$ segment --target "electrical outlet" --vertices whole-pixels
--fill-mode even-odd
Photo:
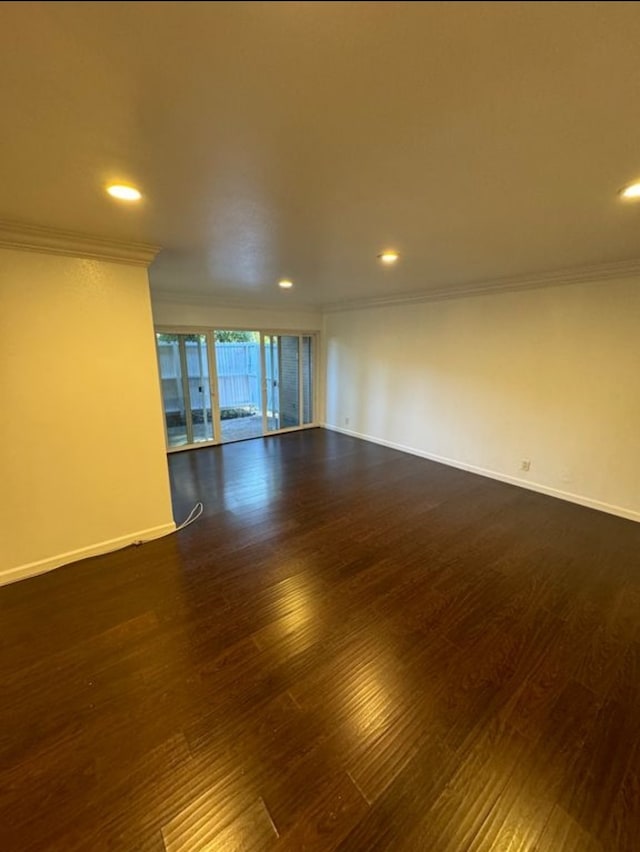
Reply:
[[[344,419],[344,425],[347,426],[348,426],[350,422],[350,419],[347,415]]]
[[[529,471],[531,466],[531,461],[528,459],[522,459],[520,467],[521,471]]]

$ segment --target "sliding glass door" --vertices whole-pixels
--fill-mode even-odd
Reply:
[[[315,418],[314,405],[314,337],[310,335],[302,335],[300,338],[300,361],[301,395],[302,425],[309,425],[313,423]]]
[[[271,432],[295,428],[313,423],[313,338],[309,335],[275,334],[264,334],[264,347],[266,386],[266,404],[267,412],[266,431]]]
[[[315,336],[311,334],[285,333],[253,330],[219,329],[194,333],[175,332],[169,329],[157,332],[157,346],[168,450],[177,450],[209,443],[226,443],[311,426],[315,423],[314,391]]]
[[[213,421],[211,401],[211,391],[207,336],[203,334],[183,334],[157,333],[157,350],[168,448],[173,448],[213,441]]]
[[[263,432],[262,372],[261,368],[260,335],[259,331],[233,330],[215,330],[213,334],[218,393],[219,429],[219,441],[223,443],[250,438],[261,437]]]

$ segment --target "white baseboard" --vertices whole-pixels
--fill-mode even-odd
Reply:
[[[144,542],[161,537],[170,533],[176,529],[176,524],[172,522],[98,543],[41,560],[12,568],[0,572],[0,586],[44,573],[64,565],[90,557],[104,554],[121,549],[137,542]]]
[[[640,512],[600,501],[581,495],[568,492],[539,483],[534,482],[467,463],[434,454],[405,445],[329,424],[324,423],[323,428],[410,454],[453,467],[540,493],[640,523]]]

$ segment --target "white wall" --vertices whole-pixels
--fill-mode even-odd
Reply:
[[[327,377],[326,424],[429,457],[640,520],[640,279],[627,279],[334,313],[325,317],[326,373]],[[522,459],[531,459],[530,473],[519,470]]]
[[[2,479],[0,514],[0,582],[19,578],[95,553],[104,552],[140,538],[154,537],[173,528],[147,274],[143,268],[121,264],[11,250],[0,250],[0,381],[2,400],[0,423],[0,468]]]
[[[201,304],[185,304],[154,299],[152,295],[154,321],[157,326],[174,326],[216,328],[237,328],[245,330],[261,329],[313,331],[320,330],[322,326],[322,316],[320,312],[257,308],[229,307]]]

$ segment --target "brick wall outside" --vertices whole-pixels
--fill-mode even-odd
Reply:
[[[286,428],[299,425],[299,408],[298,337],[282,335],[279,342],[279,382],[280,428]]]

